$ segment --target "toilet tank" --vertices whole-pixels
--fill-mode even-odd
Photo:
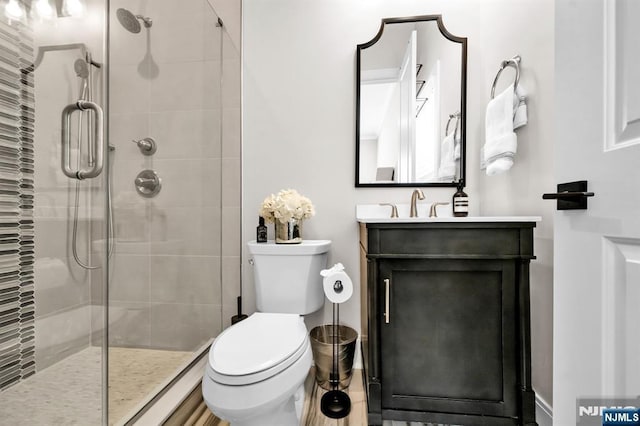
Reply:
[[[257,309],[261,312],[276,313],[294,313],[302,315],[309,314],[322,308],[325,298],[320,271],[326,268],[328,252],[331,244],[330,240],[304,240],[299,244],[277,244],[273,242],[263,243],[249,242],[248,246],[253,262]]]

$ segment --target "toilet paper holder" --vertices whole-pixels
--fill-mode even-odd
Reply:
[[[349,395],[343,391],[339,390],[338,351],[339,329],[339,304],[344,302],[350,298],[353,290],[351,280],[344,271],[344,267],[341,263],[337,263],[333,267],[319,272],[323,277],[323,288],[326,296],[332,302],[333,308],[333,317],[332,370],[330,376],[330,381],[332,389],[323,395],[321,399],[321,412],[326,416],[330,418],[337,419],[346,417],[349,413],[351,408],[351,403]]]
[[[323,286],[324,292],[328,300],[333,303],[344,303],[353,295],[353,284],[351,279],[344,271],[344,266],[340,263],[336,263],[333,267],[321,271],[320,273],[323,277]]]

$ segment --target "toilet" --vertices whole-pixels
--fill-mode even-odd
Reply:
[[[240,322],[226,329],[216,338],[211,346],[202,385],[203,397],[207,405],[215,415],[230,422],[232,426],[298,426],[304,402],[304,384],[313,360],[308,333],[302,316],[322,309],[325,300],[320,271],[326,267],[328,253],[331,243],[327,240],[305,240],[299,244],[281,244],[248,242],[248,248],[253,261],[257,312]]]

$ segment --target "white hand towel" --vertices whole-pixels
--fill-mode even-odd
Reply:
[[[455,132],[457,133],[454,133],[454,148],[453,159],[456,161],[460,159],[460,140],[461,140],[459,132]]]
[[[513,165],[515,155],[517,151],[517,138],[515,133],[512,132],[496,139],[490,145],[485,147],[484,153],[487,166],[486,171],[487,175],[491,176],[503,173],[510,169]]]
[[[456,163],[454,159],[454,134],[451,133],[445,137],[441,144],[441,155],[438,173],[439,180],[444,181],[454,180],[456,172]]]
[[[517,138],[513,130],[513,106],[514,88],[512,83],[508,88],[496,96],[489,103],[487,107],[485,124],[486,128],[486,134],[484,150],[484,158],[486,165],[486,171],[488,175],[493,175],[505,172],[510,169],[513,164],[513,158],[517,150]]]
[[[526,105],[527,93],[520,83],[519,83],[515,90],[513,106],[514,108],[513,129],[515,130],[527,124],[528,120],[527,103]]]

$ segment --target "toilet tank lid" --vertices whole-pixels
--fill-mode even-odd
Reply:
[[[328,252],[331,245],[331,240],[304,240],[298,244],[276,244],[273,240],[266,243],[257,243],[255,240],[248,242],[249,252],[254,255],[258,254],[263,255],[302,255],[319,254]]]
[[[307,331],[302,317],[296,314],[255,313],[248,318],[226,329],[214,340],[209,353],[209,364],[216,373],[228,376],[240,376],[253,374],[263,371],[281,363],[291,356],[305,343],[307,336]]]

